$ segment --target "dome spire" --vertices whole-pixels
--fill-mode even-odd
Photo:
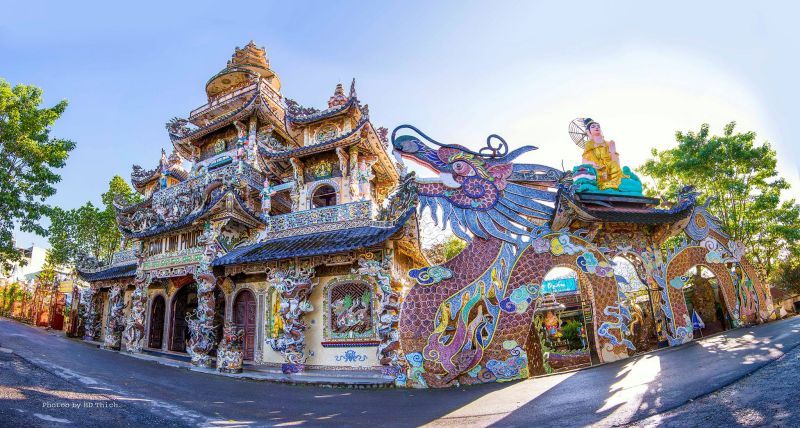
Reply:
[[[256,46],[255,42],[251,40],[244,48],[236,47],[225,68],[211,78],[206,85],[206,91],[209,99],[216,97],[251,83],[258,79],[263,79],[276,92],[280,93],[280,82],[277,75],[271,69],[265,48]]]

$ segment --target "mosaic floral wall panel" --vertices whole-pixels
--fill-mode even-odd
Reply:
[[[375,314],[372,287],[368,282],[360,280],[335,280],[326,286],[325,293],[325,341],[339,341],[376,339],[375,326]]]

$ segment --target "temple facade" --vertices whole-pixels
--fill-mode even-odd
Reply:
[[[398,349],[396,329],[401,290],[411,284],[401,272],[427,264],[420,250],[416,214],[405,194],[410,183],[401,183],[398,167],[388,154],[386,132],[370,123],[368,107],[359,101],[354,80],[348,91],[337,85],[324,110],[303,107],[283,96],[279,77],[271,68],[265,51],[252,44],[236,49],[228,65],[206,83],[207,103],[191,111],[187,119],[173,118],[166,127],[174,149],[168,155],[164,150],[155,169],[134,166],[130,179],[145,201],[131,206],[116,204],[118,225],[126,241],[108,266],[83,259],[79,275],[92,286],[85,297],[84,338],[101,342],[104,347],[132,352],[155,351],[189,355],[194,364],[238,371],[243,362],[279,366],[288,373],[314,367],[371,370],[390,364]]]
[[[510,150],[506,141],[494,134],[480,150],[436,141],[409,124],[396,127],[390,138],[385,128],[374,128],[352,82],[348,91],[338,84],[323,110],[305,107],[283,96],[279,78],[271,68],[264,51],[252,44],[236,49],[228,65],[206,83],[208,103],[166,124],[173,151],[163,151],[153,170],[134,166],[131,181],[145,201],[134,205],[117,204],[117,222],[126,240],[107,266],[90,259],[80,260],[79,276],[90,284],[81,304],[84,337],[112,350],[188,355],[196,365],[237,373],[246,364],[280,367],[285,374],[315,368],[379,372],[399,386],[438,387],[512,380],[615,361],[666,346],[678,346],[704,334],[768,321],[777,317],[771,298],[740,243],[731,239],[708,209],[710,203],[687,186],[669,203],[642,195],[642,182],[620,159],[615,142],[604,137],[599,123],[587,117],[573,120],[568,133],[581,150],[580,164],[569,171],[515,160],[537,148],[528,146]],[[421,252],[417,216],[426,213],[468,244],[460,254],[440,265],[430,265]],[[433,170],[439,178],[419,179],[405,169],[404,158]]]

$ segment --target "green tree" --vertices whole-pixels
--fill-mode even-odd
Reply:
[[[653,178],[658,189],[672,196],[683,185],[692,185],[706,197],[715,198],[710,207],[713,214],[717,215],[726,231],[733,239],[742,242],[748,250],[749,254],[765,276],[770,277],[776,263],[798,244],[800,237],[800,207],[792,200],[781,201],[781,193],[790,186],[777,172],[777,155],[769,143],[757,144],[755,132],[735,133],[735,121],[725,125],[723,135],[710,135],[709,124],[703,124],[698,132],[676,132],[678,145],[674,148],[661,151],[653,149],[651,158],[639,168],[640,172]]]
[[[36,277],[36,281],[40,284],[45,287],[51,287],[56,278],[57,274],[56,265],[51,251],[48,251],[45,258],[45,262],[42,267],[42,270],[37,273]]]
[[[112,254],[118,250],[122,236],[117,226],[113,201],[118,200],[124,204],[136,203],[141,201],[141,196],[137,193],[119,176],[114,176],[109,183],[109,190],[102,194],[101,198],[105,206],[102,209],[89,202],[78,208],[69,210],[54,207],[51,217],[52,222],[49,229],[51,250],[57,263],[64,263],[73,262],[80,253],[91,255],[100,260],[110,261]]]
[[[0,297],[2,300],[0,303],[0,311],[5,315],[9,315],[13,309],[14,302],[22,299],[25,293],[25,290],[19,282],[15,282],[5,286],[0,293]]]
[[[39,222],[41,217],[48,214],[50,207],[43,201],[56,193],[54,184],[60,181],[60,176],[54,170],[63,167],[70,152],[76,146],[73,141],[50,137],[50,128],[63,113],[68,103],[64,100],[49,108],[42,108],[42,90],[34,86],[20,84],[13,87],[5,80],[0,79],[0,157],[0,263],[7,268],[22,258],[13,246],[13,231],[16,224],[23,231],[46,235],[46,230]]]
[[[425,255],[432,264],[441,264],[452,259],[462,251],[467,246],[466,242],[453,235],[449,235],[443,242],[436,243],[429,248],[425,249]]]
[[[113,207],[113,201],[118,200],[124,205],[142,202],[142,197],[139,193],[134,191],[130,185],[121,177],[119,175],[115,175],[109,183],[109,190],[101,195],[102,201],[108,211],[114,212]]]
[[[771,284],[784,290],[790,293],[800,293],[800,257],[790,257],[780,262],[776,268],[770,280]]]

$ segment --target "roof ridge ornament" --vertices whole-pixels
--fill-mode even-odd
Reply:
[[[337,83],[334,92],[333,96],[330,97],[328,101],[328,107],[331,108],[343,105],[349,101],[347,97],[345,96],[343,86],[341,83]],[[352,92],[355,89],[351,89]]]

